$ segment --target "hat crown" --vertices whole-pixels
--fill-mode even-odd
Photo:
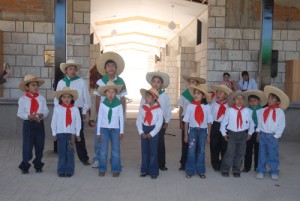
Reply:
[[[62,91],[65,91],[72,90],[68,87],[64,87],[63,86]]]
[[[197,72],[193,72],[189,74],[189,77],[200,77],[200,74],[199,76]]]
[[[111,81],[108,81],[106,85],[109,86],[114,86],[116,84],[114,82],[110,80]]]
[[[157,90],[153,88],[152,88],[148,90],[150,92],[157,97],[154,98],[158,98],[159,96],[159,94]]]
[[[71,59],[70,59],[68,60],[67,60],[66,64],[72,64],[76,63],[75,60]]]
[[[24,81],[33,80],[38,78],[30,74],[28,76],[27,74],[24,78]]]

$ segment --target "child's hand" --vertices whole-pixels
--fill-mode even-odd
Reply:
[[[187,143],[188,143],[188,135],[186,133],[184,137],[184,142]]]
[[[101,143],[102,141],[102,136],[100,135],[96,138],[98,138],[98,142]]]
[[[41,119],[44,117],[44,114],[40,113],[37,114],[40,120]]]
[[[82,114],[82,119],[85,120],[86,119],[86,115],[84,114]]]
[[[81,140],[80,136],[76,136],[76,139],[79,143]]]
[[[229,139],[227,134],[226,136],[225,134],[224,139],[227,143],[228,142],[228,138]]]
[[[57,141],[57,137],[55,136],[53,136],[53,140],[54,142]]]
[[[168,123],[164,123],[164,124],[163,128],[166,129],[167,129],[168,125]]]
[[[33,115],[28,115],[28,118],[29,120],[39,122],[40,121],[38,115],[36,114],[31,114]]]
[[[142,136],[142,138],[146,139],[147,138],[147,134],[143,133]]]
[[[206,139],[208,145],[209,143],[210,145],[210,136],[207,136],[207,141]]]
[[[152,138],[151,134],[147,134],[147,138],[149,139]]]
[[[184,125],[182,121],[180,119],[180,129],[182,130],[184,127]]]
[[[251,138],[251,135],[249,134],[247,134],[247,140],[248,142]]]
[[[123,138],[123,134],[119,134],[119,139],[122,140]]]

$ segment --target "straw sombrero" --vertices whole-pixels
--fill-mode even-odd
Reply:
[[[140,88],[140,93],[143,98],[145,99],[145,95],[147,91],[148,92],[152,95],[153,95],[156,100],[158,100],[159,96],[159,94],[157,90],[153,88],[152,88],[148,90],[142,88],[141,90]]]
[[[118,54],[114,52],[107,52],[99,56],[96,62],[98,72],[102,75],[106,75],[105,67],[105,63],[109,60],[111,60],[115,62],[117,66],[117,69],[116,74],[119,75],[123,72],[125,65],[125,63],[122,57]]]
[[[270,93],[274,94],[279,97],[280,101],[280,105],[279,103],[280,108],[284,110],[288,108],[289,104],[289,98],[283,91],[276,87],[269,85],[267,86],[265,86],[264,90],[264,94],[267,99],[268,99]]]
[[[77,63],[73,60],[69,60],[65,63],[61,63],[60,66],[60,70],[64,73],[65,73],[65,69],[70,66],[76,66],[77,68],[77,73],[79,71],[82,66],[82,65]]]
[[[245,100],[244,106],[245,105],[247,105],[246,93],[241,91],[242,90],[237,90],[237,91],[230,93],[228,98],[227,101],[228,105],[231,107],[233,105],[233,101],[235,97],[239,96],[243,96]]]
[[[190,86],[189,89],[191,95],[195,94],[194,93],[195,88],[196,89],[204,93],[205,97],[207,101],[207,102],[211,102],[211,96],[208,92],[208,88],[206,84],[200,84],[196,86]]]
[[[217,90],[222,91],[226,93],[228,95],[232,93],[232,90],[225,85],[223,84],[216,84],[211,86],[212,91],[216,94],[216,92]]]
[[[27,84],[31,82],[38,82],[39,86],[43,85],[45,82],[44,80],[38,79],[38,78],[34,76],[29,74],[30,75],[27,75],[25,76],[23,81],[19,84],[19,89],[23,91],[26,91],[25,86]]]
[[[259,98],[261,102],[260,105],[262,105],[262,106],[266,104],[267,102],[267,100],[265,96],[263,91],[259,90],[248,90],[244,92],[245,94],[245,100],[249,101],[248,100],[249,96],[253,95],[258,97]]]
[[[195,80],[199,82],[199,84],[205,84],[206,82],[206,80],[202,78],[200,78],[197,72],[195,72],[191,73],[191,74],[187,76],[183,76],[182,78],[187,81],[191,80]]]
[[[68,87],[64,87],[60,90],[55,91],[54,96],[58,99],[64,94],[69,94],[73,96],[73,99],[74,101],[77,100],[78,96],[78,94],[77,90],[73,89],[71,89]]]
[[[148,72],[146,75],[146,79],[149,84],[151,84],[151,82],[153,78],[154,77],[158,77],[162,78],[163,82],[163,87],[164,89],[168,87],[169,85],[169,75],[166,73],[158,71],[154,71],[156,72]]]
[[[104,86],[98,87],[98,90],[101,96],[105,96],[105,92],[109,89],[116,89],[118,94],[119,92],[120,94],[121,88],[122,90],[123,85],[117,85],[112,81],[108,81],[106,85]]]

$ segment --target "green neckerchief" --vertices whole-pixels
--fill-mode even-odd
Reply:
[[[105,101],[104,99],[103,104],[110,108],[108,113],[108,117],[109,123],[111,122],[112,114],[112,108],[119,106],[121,103],[119,99],[115,97],[112,101],[111,104],[108,99],[109,98],[105,98]]]
[[[160,89],[158,92],[159,94],[160,95],[166,91],[164,89]]]
[[[259,104],[256,108],[253,108],[253,107],[249,105],[248,108],[252,110],[253,112],[252,114],[252,118],[256,126],[258,125],[257,111],[256,113],[256,111],[262,108]]]
[[[63,81],[65,81],[67,87],[70,87],[71,80],[72,81],[79,79],[80,77],[76,75],[76,76],[72,78],[68,78],[66,75],[63,79]]]
[[[190,102],[192,102],[194,100],[191,94],[190,93],[189,89],[188,88],[186,89],[182,92],[182,96],[188,100]]]
[[[118,77],[114,80],[112,81],[117,85],[125,85],[124,81],[123,80],[123,79],[118,76],[115,77]],[[110,80],[109,79],[108,75],[104,75],[102,78],[102,82],[103,80],[104,84],[108,84],[106,83]]]

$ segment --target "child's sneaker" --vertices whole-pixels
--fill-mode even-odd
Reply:
[[[261,173],[257,173],[256,178],[261,179],[265,178],[263,177],[265,176]]]
[[[99,166],[99,160],[98,162],[97,160],[93,162],[92,167],[93,168],[98,168]]]
[[[278,180],[279,178],[279,176],[275,174],[272,174],[271,177],[272,180]]]

